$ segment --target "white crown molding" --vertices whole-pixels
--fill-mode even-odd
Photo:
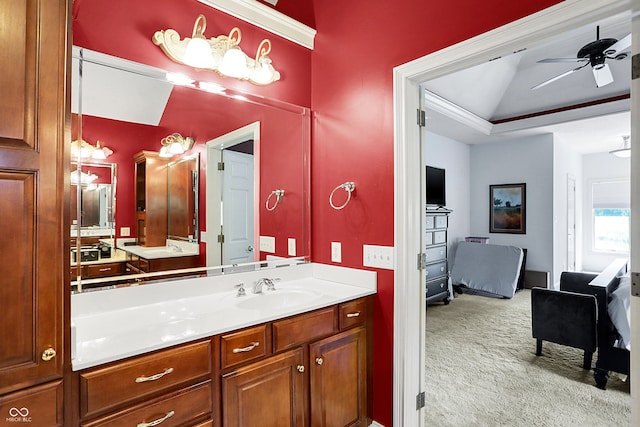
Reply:
[[[492,133],[493,125],[492,123],[457,105],[439,96],[432,92],[425,90],[425,105],[428,110],[433,110],[442,114],[480,132],[485,135],[489,135]]]
[[[206,5],[231,15],[244,21],[287,39],[309,49],[313,50],[314,46],[314,39],[317,32],[316,30],[289,17],[269,7],[254,0],[197,0]]]

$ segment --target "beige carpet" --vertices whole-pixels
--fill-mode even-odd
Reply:
[[[592,426],[596,427],[615,426],[626,426],[630,424],[630,406],[629,383],[612,376],[605,391],[595,388],[592,371],[582,370],[583,354],[580,350],[544,342],[542,357],[535,356],[535,341],[531,335],[530,290],[519,291],[512,300],[466,295],[457,296],[448,306],[438,303],[427,307],[426,355],[426,378],[427,426]]]

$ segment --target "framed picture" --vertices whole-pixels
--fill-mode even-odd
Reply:
[[[526,183],[514,184],[490,185],[490,233],[503,233],[526,234]]]

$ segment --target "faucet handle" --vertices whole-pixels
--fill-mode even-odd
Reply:
[[[237,295],[235,296],[239,297],[247,295],[244,287],[244,284],[241,280],[238,285],[234,285],[237,287],[238,287]]]

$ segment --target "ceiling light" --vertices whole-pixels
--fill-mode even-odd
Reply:
[[[631,156],[630,137],[631,136],[626,135],[624,136],[623,137],[623,148],[613,150],[609,152],[609,153],[622,158],[628,158]]]
[[[172,29],[161,30],[156,32],[153,37],[153,42],[162,49],[169,58],[178,63],[188,65],[200,69],[212,70],[222,76],[236,78],[242,80],[248,80],[253,83],[263,85],[272,83],[280,79],[280,73],[273,67],[271,59],[267,55],[271,50],[271,42],[267,39],[263,40],[258,48],[256,58],[249,58],[240,47],[241,33],[237,26],[233,28],[228,35],[222,35],[208,39],[203,35],[206,27],[206,19],[203,15],[199,15],[195,22],[191,38],[181,38],[178,32]]]

